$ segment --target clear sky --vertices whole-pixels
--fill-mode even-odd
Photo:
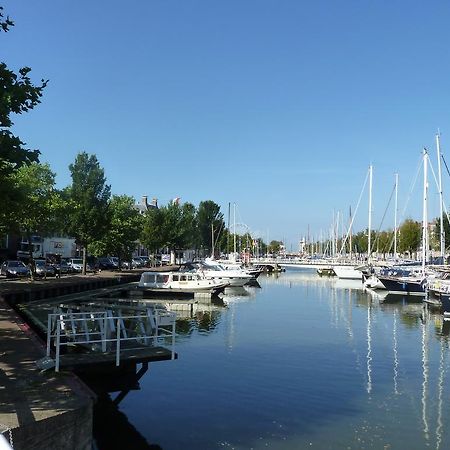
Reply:
[[[441,129],[444,156],[450,147],[450,3],[446,1],[260,0],[145,0],[50,1],[0,0],[1,4],[17,25],[7,34],[0,34],[0,59],[15,69],[26,65],[31,67],[33,80],[50,79],[41,104],[31,112],[15,118],[14,131],[32,148],[40,148],[43,162],[50,162],[60,188],[71,183],[68,167],[79,151],[97,154],[114,194],[156,197],[164,204],[176,196],[195,204],[210,199],[220,204],[226,216],[229,202],[237,204],[237,220],[265,239],[284,239],[294,250],[301,235],[328,234],[335,211],[347,218],[350,204],[354,211],[369,165],[373,163],[373,228],[378,228],[385,211],[397,171],[400,177],[399,210],[403,209],[425,145],[436,169],[435,133]],[[405,215],[421,219],[421,184],[419,178]],[[355,223],[357,230],[367,226],[367,197],[365,193]],[[435,187],[430,194],[430,215],[437,214],[437,195]],[[393,225],[393,205],[387,213],[383,228]]]

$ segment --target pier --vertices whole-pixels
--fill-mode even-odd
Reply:
[[[119,298],[125,284],[139,280],[140,272],[128,273],[103,273],[83,276],[79,275],[30,282],[25,280],[0,280],[0,373],[2,389],[0,399],[0,433],[13,449],[40,450],[51,448],[61,450],[72,449],[91,450],[93,412],[96,396],[81,380],[76,374],[102,373],[111,375],[139,373],[137,365],[147,368],[149,363],[178,358],[173,350],[158,344],[160,336],[151,335],[152,330],[159,330],[159,315],[143,335],[144,342],[138,343],[142,336],[133,337],[127,324],[129,320],[140,321],[145,325],[142,306],[126,305],[133,317],[119,316],[109,313],[108,325],[119,332],[114,335],[103,328],[103,337],[98,337],[100,333],[91,333],[83,352],[63,351],[58,356],[59,372],[55,372],[54,366],[56,345],[45,341],[48,336],[47,316],[57,304],[60,312],[65,313],[63,304],[79,303],[81,307],[113,311],[115,299],[110,297],[111,292],[118,291]],[[71,343],[67,325],[56,329],[61,339],[58,344],[84,347],[79,334]],[[106,351],[93,351],[93,343]],[[174,332],[174,322],[170,324]],[[87,313],[83,313],[88,321]],[[149,346],[147,341],[153,340]]]
[[[0,407],[0,430],[13,448],[19,449],[42,450],[52,448],[60,450],[73,449],[92,450],[92,412],[95,396],[72,373],[65,373],[57,376],[53,373],[45,373],[40,371],[35,362],[45,355],[45,347],[4,301],[0,299],[0,373],[2,387]]]

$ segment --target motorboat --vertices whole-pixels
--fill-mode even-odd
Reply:
[[[361,280],[363,279],[363,275],[361,270],[358,270],[358,268],[354,266],[348,265],[334,265],[336,266],[332,266],[334,272],[338,278],[343,279],[352,279]]]
[[[138,286],[138,288],[148,291],[164,293],[195,293],[199,292],[208,293],[214,295],[222,292],[230,284],[226,281],[222,280],[207,279],[201,276],[201,274],[193,272],[174,272],[170,271],[166,272],[150,271],[145,271],[141,276]]]
[[[227,283],[231,286],[239,286],[241,287],[247,284],[251,281],[255,279],[253,276],[239,269],[224,269],[221,265],[217,264],[201,262],[194,265],[196,272],[206,279],[209,280],[214,280],[221,283]]]
[[[215,260],[211,258],[206,258],[204,262],[208,265],[218,266],[217,265],[226,270],[242,271],[244,273],[252,276],[256,280],[263,271],[263,269],[259,267],[253,266],[246,266],[240,263],[227,260]]]

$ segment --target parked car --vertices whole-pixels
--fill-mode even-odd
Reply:
[[[109,257],[110,261],[111,260],[117,270],[119,267],[119,258],[114,256]]]
[[[117,267],[109,257],[101,257],[97,259],[97,264],[99,269],[104,270],[115,270],[118,268]]]
[[[55,268],[51,265],[47,263],[48,262],[44,259],[38,259],[34,260],[35,265],[36,275],[40,277],[49,276],[55,276],[56,272]]]
[[[147,256],[140,256],[139,258],[143,261],[143,265],[147,267],[150,267],[150,258]]]
[[[74,272],[82,272],[83,266],[83,259],[81,258],[70,258],[68,261],[69,266],[71,267]]]
[[[54,263],[53,266],[54,267],[57,274],[68,274],[73,272],[72,268],[66,260],[62,260],[58,263]]]
[[[145,262],[140,258],[142,257],[133,257],[131,262],[132,268],[140,268],[145,266]]]
[[[15,277],[24,277],[29,275],[29,270],[27,266],[21,261],[15,260],[7,260],[1,265],[0,272],[3,275],[10,278]]]

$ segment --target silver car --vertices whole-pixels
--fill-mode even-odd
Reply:
[[[0,272],[3,276],[4,275],[9,278],[18,277],[25,277],[29,275],[29,270],[27,266],[21,261],[15,260],[7,260],[1,265]]]

